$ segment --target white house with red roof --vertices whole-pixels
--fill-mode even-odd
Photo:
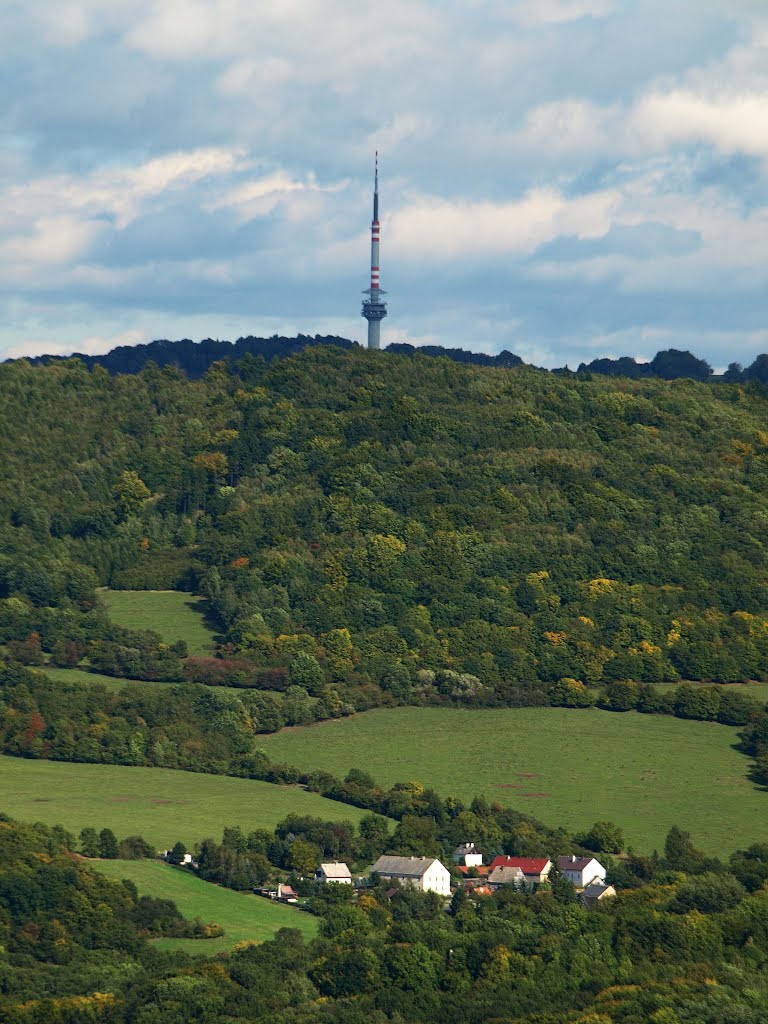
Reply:
[[[557,864],[559,872],[578,889],[583,889],[595,882],[601,884],[605,883],[606,869],[593,857],[578,857],[574,855],[567,855],[558,857]]]
[[[489,868],[491,873],[497,868],[501,867],[514,868],[519,868],[522,872],[527,887],[531,888],[546,881],[553,866],[552,862],[546,857],[536,858],[497,856],[491,862]]]

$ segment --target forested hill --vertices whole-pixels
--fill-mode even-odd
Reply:
[[[490,704],[532,701],[541,687],[618,680],[707,679],[725,681],[764,676],[768,659],[768,404],[760,386],[553,376],[522,367],[501,371],[415,355],[407,362],[367,350],[314,346],[286,360],[214,363],[199,382],[151,364],[135,375],[113,375],[75,360],[34,367],[23,361],[0,365],[0,431],[4,439],[0,512],[0,640],[22,642],[34,632],[47,650],[74,639],[76,661],[105,630],[93,593],[97,583],[129,588],[188,587],[207,596],[223,637],[222,652],[246,665],[283,669],[315,693],[332,684],[343,699],[369,702],[441,699]]]

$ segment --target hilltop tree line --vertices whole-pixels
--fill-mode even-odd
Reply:
[[[270,338],[242,337],[233,342],[210,339],[194,342],[189,339],[170,341],[165,339],[132,346],[119,346],[104,354],[96,355],[76,353],[71,357],[44,355],[27,358],[32,365],[45,365],[75,357],[91,369],[98,364],[112,373],[138,373],[148,362],[160,367],[171,366],[192,379],[199,379],[215,361],[235,363],[247,356],[268,360],[291,357],[309,347],[330,345],[347,349],[357,347],[358,343],[338,336],[310,336],[298,334],[294,339],[275,335]],[[709,363],[687,351],[671,349],[658,352],[652,360],[642,362],[632,357],[600,358],[579,364],[578,373],[587,374],[593,373],[635,379],[643,378],[708,380],[713,379],[732,383],[754,381],[768,384],[768,354],[759,354],[748,367],[732,361],[723,376],[716,376]],[[384,350],[390,355],[439,357],[466,364],[506,369],[526,365],[520,357],[506,349],[495,355],[439,345],[412,346],[406,343],[392,343]],[[550,371],[556,375],[572,373],[567,366]]]

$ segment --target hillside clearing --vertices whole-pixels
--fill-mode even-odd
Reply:
[[[296,928],[307,938],[313,938],[317,931],[317,918],[292,907],[275,903],[249,893],[236,892],[204,881],[189,872],[155,861],[94,860],[88,862],[91,867],[117,881],[128,879],[136,885],[140,894],[174,901],[181,912],[190,920],[198,917],[206,923],[219,923],[226,931],[222,937],[202,940],[165,938],[153,940],[153,945],[166,950],[179,949],[194,955],[211,955],[228,950],[239,942],[270,940],[280,928]]]
[[[58,682],[85,685],[92,685],[99,684],[105,686],[108,691],[116,692],[126,687],[134,688],[139,687],[166,687],[184,684],[164,681],[140,680],[109,676],[82,668],[67,668],[55,667],[46,665],[41,667],[41,671],[50,678]],[[215,686],[217,691],[238,695],[248,692],[246,689],[226,686]],[[274,691],[260,691],[263,692],[274,693]]]
[[[674,823],[691,832],[696,843],[711,854],[727,854],[736,848],[768,839],[768,796],[748,780],[749,759],[734,749],[739,730],[720,725],[665,717],[553,708],[470,710],[402,708],[382,710],[262,737],[262,745],[272,759],[286,761],[304,769],[323,769],[342,777],[352,766],[366,769],[382,785],[415,778],[444,795],[453,794],[467,801],[478,793],[532,815],[549,824],[582,829],[599,819],[611,819],[623,827],[629,844],[642,852],[662,847],[667,829]]]
[[[324,819],[358,821],[366,812],[297,788],[244,779],[207,775],[166,769],[57,762],[0,756],[0,811],[21,820],[60,824],[76,834],[84,827],[111,828],[119,838],[139,834],[160,850],[180,840],[191,848],[204,837],[220,838],[224,826],[239,825],[246,831],[258,828],[272,828],[290,813],[313,815]]]
[[[122,591],[102,589],[99,594],[113,622],[127,628],[141,630],[155,630],[168,644],[184,639],[190,656],[211,655],[214,635],[204,621],[204,600],[191,594],[174,591]]]

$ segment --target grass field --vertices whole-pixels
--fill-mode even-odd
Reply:
[[[111,828],[119,838],[138,833],[160,850],[180,840],[190,847],[207,836],[219,839],[224,826],[239,825],[246,831],[261,827],[271,829],[290,813],[309,814],[328,820],[359,820],[366,812],[293,787],[284,787],[256,781],[162,769],[57,762],[0,756],[0,810],[16,819],[62,825],[76,834],[84,827]]]
[[[733,690],[739,693],[750,697],[759,702],[765,703],[768,702],[768,683],[755,682],[728,684],[718,684],[723,690]],[[680,683],[657,683],[653,686],[658,690],[663,691],[676,688]],[[700,686],[708,686],[713,685],[710,683],[685,681],[690,685],[697,687]]]
[[[203,599],[189,594],[173,591],[119,591],[103,589],[98,592],[107,608],[111,618],[116,624],[133,629],[152,629],[161,635],[167,643],[185,640],[190,655],[203,655],[212,653],[213,634],[205,623]]]
[[[162,949],[180,949],[195,955],[210,955],[227,950],[241,941],[267,941],[282,927],[298,928],[306,938],[313,938],[317,931],[317,918],[292,907],[275,903],[249,893],[240,893],[203,881],[192,874],[156,861],[88,861],[90,866],[115,880],[129,879],[135,883],[139,894],[173,900],[187,919],[199,918],[207,923],[219,923],[226,933],[220,938],[202,940],[178,939],[157,939],[152,942]]]
[[[179,685],[174,683],[154,681],[145,681],[109,676],[94,672],[81,668],[64,668],[45,666],[40,669],[49,677],[57,681],[86,685],[101,684],[111,691],[117,691],[125,687],[140,687],[144,686],[157,687]],[[237,687],[217,686],[216,690],[232,694],[240,695],[248,691]]]
[[[697,844],[710,853],[727,852],[753,842],[768,841],[768,794],[748,781],[749,760],[733,748],[738,730],[724,726],[662,717],[550,708],[475,710],[400,708],[383,710],[265,736],[261,742],[269,757],[307,768],[325,769],[341,777],[353,766],[367,770],[382,784],[412,779],[467,800],[477,793],[540,818],[544,823],[581,829],[600,819],[612,820],[623,826],[628,843],[642,852],[661,847],[668,828],[675,823],[691,832]]]

